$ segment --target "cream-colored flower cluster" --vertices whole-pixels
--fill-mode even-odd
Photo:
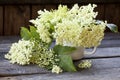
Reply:
[[[16,63],[22,65],[29,64],[30,63],[30,59],[32,56],[32,49],[34,45],[34,43],[29,41],[19,40],[18,43],[13,43],[11,47],[9,52],[7,52],[9,53],[5,55],[5,58],[10,59],[11,64],[12,63]]]
[[[68,16],[70,20],[73,20],[74,22],[74,20],[78,22],[81,27],[84,27],[91,24],[92,23],[96,22],[95,21],[94,19],[95,19],[98,13],[96,12],[94,12],[94,8],[97,7],[97,6],[93,4],[93,5],[90,4],[86,6],[83,6],[79,7],[78,4],[76,4],[72,7],[73,8],[68,11],[69,16]]]
[[[67,8],[68,10],[67,6],[63,6],[62,8],[61,4],[58,8],[58,10],[49,11],[48,12],[45,8],[44,11],[40,11],[42,10],[38,11],[39,16],[37,16],[39,17],[34,20],[30,20],[30,22],[32,22],[35,26],[36,28],[37,26],[37,32],[39,33],[41,41],[42,40],[44,40],[42,41],[47,43],[51,42],[51,37],[52,37],[51,33],[54,28],[55,25],[60,22],[63,18],[64,17],[68,16],[67,15],[66,12],[67,14]]]
[[[57,24],[55,27],[55,32],[53,33],[54,37],[56,40],[56,44],[61,45],[67,46],[78,47],[80,46],[85,47],[89,47],[98,46],[103,38],[104,36],[104,32],[106,25],[106,23],[102,22],[100,24],[96,24],[97,21],[95,19],[97,15],[97,14],[98,13],[93,11],[96,6],[97,5],[93,5],[89,4],[88,6],[83,6],[79,7],[76,3],[76,5],[74,5],[72,9],[69,11],[68,12],[70,17],[63,19],[62,18],[62,22]]]
[[[58,74],[62,72],[63,71],[59,66],[55,65],[53,65],[52,72],[53,73],[57,73]]]
[[[51,34],[49,33],[49,29],[47,29],[45,25],[41,24],[42,25],[37,26],[37,31],[40,35],[40,39],[42,39],[42,41],[47,43],[51,42],[51,37],[50,39]]]
[[[98,25],[99,24],[95,25],[97,24],[92,24],[88,26],[84,27],[79,26],[79,24],[75,21],[63,21],[65,22],[56,25],[54,36],[56,39],[56,44],[61,45],[67,46],[78,47],[80,46],[85,47],[89,47],[98,46],[103,38],[104,34],[105,26],[107,24],[103,23],[102,23]]]
[[[57,61],[59,61],[59,59],[57,57],[57,55],[54,55],[54,51],[50,49],[49,51],[48,48],[44,45],[42,44],[44,43],[39,43],[35,41],[29,41],[29,40],[27,41],[23,40],[19,40],[19,42],[17,43],[12,44],[11,48],[8,54],[5,55],[5,58],[10,59],[11,64],[12,63],[16,63],[22,65],[31,64],[29,63],[37,64],[41,67],[45,67],[49,69],[52,69],[53,65],[55,65]]]
[[[46,10],[42,11],[38,11],[39,17],[34,20],[30,20],[37,28],[37,32],[39,33],[40,37],[40,39],[44,42],[48,43],[52,41],[52,39],[56,39],[56,44],[59,45],[67,46],[78,47],[80,46],[85,47],[89,47],[98,46],[103,38],[104,36],[104,32],[106,25],[106,23],[104,22],[99,23],[101,24],[97,24],[97,21],[95,19],[98,13],[96,12],[94,12],[94,8],[97,6],[93,4],[93,5],[90,4],[86,6],[83,6],[79,7],[78,4],[76,4],[70,9],[66,7],[68,6],[62,6],[60,5],[57,10],[53,10],[49,11]]]
[[[33,54],[31,60],[31,62],[37,64],[41,67],[44,67],[48,69],[52,69],[53,65],[56,65],[58,63],[59,59],[57,55],[53,53],[55,52],[51,49],[47,49],[49,48],[45,47],[45,45],[39,44],[42,46],[35,46],[33,50]],[[36,43],[36,45],[37,45],[37,44]]]
[[[78,67],[83,69],[86,68],[90,68],[92,66],[91,61],[92,60],[82,60],[78,65]]]

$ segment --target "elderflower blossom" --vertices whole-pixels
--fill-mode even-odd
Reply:
[[[56,40],[56,44],[58,45],[62,45],[71,43],[71,47],[74,43],[75,42],[77,41],[75,40],[79,40],[76,38],[80,38],[79,37],[78,33],[79,35],[81,31],[79,28],[80,28],[78,23],[73,21],[63,21],[63,23],[60,23],[55,26],[55,33],[53,33],[54,36]]]
[[[40,39],[44,42],[48,43],[52,41],[51,40],[50,36],[51,36],[49,31],[51,24],[50,26],[49,22],[52,18],[52,12],[50,12],[46,10],[42,11],[41,10],[39,11],[38,12],[40,16],[37,16],[39,17],[34,20],[31,20],[29,21],[35,25],[36,28],[37,26],[37,32],[39,33]]]
[[[80,21],[80,25],[84,27],[85,26],[90,25],[92,25],[90,24],[95,22],[94,18],[95,19],[98,13],[93,11],[96,6],[97,5],[92,4],[94,5],[89,4],[88,6],[81,6],[77,16]]]
[[[104,34],[105,26],[106,24],[103,23],[99,25],[93,24],[90,25],[85,27],[81,27],[76,21],[65,21],[62,23],[60,23],[55,26],[55,33],[53,34],[56,39],[56,44],[59,45],[64,45],[65,47],[65,44],[69,44],[66,46],[78,47],[80,46],[85,47],[89,47],[98,46],[103,38]]]
[[[53,65],[52,72],[53,73],[57,73],[58,74],[63,71],[59,66],[55,65]]]
[[[58,55],[55,55],[53,50],[52,49],[48,50],[47,46],[46,48],[45,45],[40,45],[42,46],[36,46],[33,50],[33,54],[31,60],[31,62],[37,64],[41,67],[44,67],[48,69],[52,69],[52,66],[56,64],[56,62],[60,61],[59,60],[57,56]],[[37,45],[37,44],[36,43],[36,45]]]
[[[79,68],[90,68],[92,65],[90,60],[82,60],[78,65]]]
[[[29,40],[27,41],[23,40],[19,40],[18,43],[16,43],[12,44],[11,48],[8,54],[5,55],[5,58],[10,59],[11,64],[12,63],[16,63],[22,65],[30,64],[31,63],[39,65],[41,67],[45,67],[49,69],[52,69],[52,66],[58,62],[59,60],[57,57],[57,55],[54,55],[54,51],[52,49],[48,50],[46,46],[41,42],[41,43],[34,41],[29,41]]]
[[[76,4],[72,7],[73,8],[69,10],[68,13],[69,16],[68,16],[70,20],[74,20],[73,19],[77,20],[80,24],[80,26],[84,26],[89,25],[94,22],[96,21],[94,20],[96,17],[98,13],[93,11],[96,6],[96,5],[93,4],[93,5],[90,4],[86,6],[83,6],[79,7],[78,4]]]
[[[94,8],[97,6],[93,4],[93,5],[90,4],[86,6],[83,6],[79,7],[78,4],[76,4],[70,9],[68,9],[67,6],[62,6],[60,5],[57,10],[53,10],[49,11],[46,10],[42,11],[38,11],[39,15],[37,19],[36,20],[32,20],[29,22],[32,22],[37,28],[37,32],[39,33],[40,37],[41,38],[43,42],[49,43],[53,39],[55,38],[56,40],[56,44],[59,45],[67,46],[78,47],[80,46],[85,47],[89,47],[98,46],[103,38],[104,36],[104,31],[107,23],[102,22],[99,24],[95,24],[98,22],[95,19],[98,13],[96,12],[94,12]]]
[[[9,53],[5,55],[5,58],[10,59],[10,62],[13,63],[17,63],[21,65],[29,64],[30,63],[30,59],[32,56],[32,48],[34,45],[34,43],[29,41],[21,40],[19,40],[18,43],[16,43],[12,44],[12,45],[9,52],[7,52]]]
[[[59,22],[63,20],[61,19],[67,18],[68,14],[68,10],[67,6],[65,6],[59,5],[57,10],[54,10],[53,13],[54,17],[53,15],[53,20],[52,18],[50,22],[52,23],[50,24],[54,24],[61,23]]]
[[[93,18],[96,18],[97,14],[98,13],[93,11],[96,6],[97,5],[93,5],[89,4],[88,6],[83,6],[79,8],[77,4],[75,5],[74,5],[72,9],[69,11],[68,12],[70,17],[73,16],[72,19],[68,18],[70,19],[64,18],[66,19],[62,19],[62,22],[57,24],[55,27],[55,33],[54,31],[53,35],[56,40],[56,44],[65,46],[68,45],[66,46],[78,47],[80,46],[85,47],[89,47],[98,46],[103,38],[104,36],[104,32],[106,25],[107,24],[103,22],[100,24],[96,24],[96,20]]]
[[[68,10],[67,6],[61,6],[61,4],[58,8],[58,10],[46,11],[48,10],[40,11],[42,10],[38,11],[39,16],[37,16],[39,17],[34,20],[31,20],[29,21],[35,25],[36,28],[37,26],[37,32],[39,33],[40,37],[40,39],[44,42],[48,43],[51,42],[51,37],[53,37],[49,34],[51,34],[50,30],[51,32],[54,28],[53,29],[54,25],[55,25],[60,22],[63,18],[64,17],[68,16],[67,15],[67,8]]]
[[[40,37],[40,39],[44,42],[48,43],[52,41],[51,40],[50,36],[51,36],[49,32],[48,31],[48,30],[45,26],[41,24],[42,25],[37,26],[37,32],[39,33]]]

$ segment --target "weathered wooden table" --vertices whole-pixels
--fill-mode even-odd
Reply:
[[[34,65],[24,66],[20,66],[16,64],[10,64],[8,60],[4,59],[4,54],[6,54],[8,52],[9,48],[13,42],[17,41],[20,38],[18,37],[0,37],[0,80],[120,80],[120,34],[115,34],[107,33],[107,35],[105,35],[105,39],[103,40],[101,45],[98,48],[96,54],[90,55],[91,56],[87,56],[83,59],[88,59],[92,60],[93,65],[92,66],[90,69],[86,69],[80,70],[77,72],[65,72],[61,74],[57,75],[58,74],[53,74],[50,72],[44,69]]]

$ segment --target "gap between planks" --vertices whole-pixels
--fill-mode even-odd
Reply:
[[[3,80],[9,78],[9,80],[13,80],[13,79],[17,80],[21,79],[19,80],[67,80],[65,79],[72,80],[86,80],[84,79],[89,80],[87,79],[94,80],[119,80],[120,78],[120,74],[119,76],[120,72],[120,58],[112,58],[110,59],[93,59],[93,63],[92,61],[93,64],[91,68],[89,69],[84,69],[80,70],[77,72],[63,72],[63,73],[58,75],[56,74],[49,73],[47,72],[42,74],[42,73],[37,70],[35,70],[28,75],[26,71],[26,74],[20,73],[22,74],[16,75],[12,74],[13,72],[12,70],[11,73],[9,71],[8,73],[12,75],[1,77],[0,80]],[[34,72],[37,71],[37,74],[32,73]],[[16,72],[20,72],[18,71],[17,70],[20,70],[18,69],[17,69],[16,71]],[[6,66],[10,68],[12,66]],[[20,67],[22,66],[17,67],[19,68]],[[28,68],[27,68],[28,70],[30,69]],[[1,71],[1,66],[0,69]],[[14,68],[13,66],[12,68]],[[24,70],[24,67],[23,68]]]
[[[94,53],[96,54],[89,55],[85,55],[85,58],[88,59],[94,59],[92,58],[96,59],[99,58],[97,59],[102,58],[111,58],[120,57],[120,47],[114,47],[110,48],[98,48],[96,52]],[[1,52],[2,50],[0,52],[0,60],[4,60],[5,59],[4,56],[7,52]],[[7,51],[8,51],[8,50],[7,49]],[[89,51],[90,51],[90,50],[89,49]]]
[[[5,61],[0,62],[0,76],[5,76],[3,77],[8,76],[17,76],[24,75],[39,74],[46,74],[51,73],[43,68],[41,68],[35,65],[21,66],[20,66],[16,64],[10,64],[9,61],[5,60]],[[120,58],[108,58],[106,59],[91,59],[93,64],[91,68],[89,70],[88,68],[88,73],[91,74],[91,72],[98,73],[100,71],[102,74],[101,70],[104,71],[102,70],[120,69]],[[77,64],[75,65],[79,64],[80,61],[78,61],[74,63]],[[86,71],[86,69],[82,71],[85,73],[84,71]],[[81,72],[81,70],[78,71]]]

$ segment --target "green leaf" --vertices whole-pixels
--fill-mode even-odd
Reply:
[[[106,26],[113,32],[117,33],[118,32],[118,28],[117,25],[113,24],[107,24]],[[101,20],[97,20],[96,23],[97,24],[101,24],[103,22]]]
[[[118,31],[118,27],[114,24],[107,24],[107,27],[113,32],[117,33]]]
[[[75,47],[71,47],[65,46],[57,45],[52,49],[56,52],[55,53],[59,55],[60,61],[59,66],[66,71],[70,71],[71,72],[76,71],[76,69],[73,63],[71,56],[69,54],[73,52],[73,51],[77,49]]]
[[[71,47],[65,46],[57,45],[53,48],[55,52],[55,53],[60,54],[69,54],[76,50],[76,48],[75,47]]]
[[[72,59],[70,55],[60,55],[60,61],[59,65],[64,71],[73,72],[77,71],[73,63]]]
[[[30,30],[32,38],[34,38],[38,40],[40,40],[39,35],[40,34],[35,31],[37,30],[34,26],[30,26]]]
[[[54,30],[54,27],[51,23],[49,31],[51,34]]]
[[[31,34],[29,30],[27,28],[23,27],[22,26],[20,33],[21,37],[25,40],[27,40],[31,39]]]

